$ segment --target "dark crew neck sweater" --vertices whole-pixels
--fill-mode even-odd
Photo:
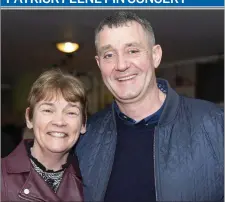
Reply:
[[[148,121],[148,123],[142,121],[136,124],[129,124],[125,121],[120,118],[117,113],[116,117],[117,129],[117,143],[113,166],[106,193],[104,202],[146,202],[155,202],[154,169],[153,151],[154,137],[154,130],[157,123],[154,118],[154,122]]]

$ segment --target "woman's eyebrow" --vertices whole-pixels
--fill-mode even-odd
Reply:
[[[67,103],[69,104],[65,107],[72,107],[80,109],[80,106],[78,104],[72,103]]]
[[[42,103],[41,103],[39,107],[44,106],[42,105],[52,106],[55,104],[48,102],[44,102]]]

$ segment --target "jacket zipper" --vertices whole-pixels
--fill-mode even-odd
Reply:
[[[158,201],[157,187],[156,174],[156,169],[155,154],[155,136],[157,128],[158,127],[155,127],[154,138],[153,149],[153,153],[154,167],[154,175],[155,187],[156,201]]]

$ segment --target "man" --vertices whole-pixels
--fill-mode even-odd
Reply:
[[[213,103],[179,96],[169,85],[167,81],[160,79],[156,79],[155,70],[159,65],[162,57],[162,50],[160,46],[155,44],[154,34],[151,26],[147,20],[139,18],[135,13],[120,11],[102,21],[96,30],[95,41],[97,53],[96,60],[101,72],[104,82],[115,98],[111,106],[91,117],[88,121],[87,132],[80,141],[77,147],[77,152],[84,183],[85,201],[123,202],[154,201],[218,201],[223,199],[224,158],[223,154],[224,118],[223,111]]]

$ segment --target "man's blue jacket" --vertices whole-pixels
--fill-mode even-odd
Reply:
[[[166,80],[156,80],[167,89],[167,95],[164,108],[158,124],[155,129],[154,140],[154,161],[155,179],[156,201],[162,201],[222,201],[224,194],[224,113],[222,109],[216,105],[210,102],[179,96],[169,85]],[[95,114],[88,120],[87,129],[87,133],[81,137],[76,148],[76,153],[78,157],[84,186],[85,201],[98,202],[103,201],[112,168],[115,153],[117,138],[117,134],[114,108],[111,106],[104,110]]]

